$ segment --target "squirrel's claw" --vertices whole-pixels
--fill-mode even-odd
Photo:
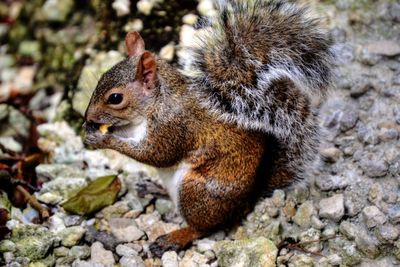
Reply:
[[[180,244],[172,242],[171,241],[168,234],[161,236],[157,238],[155,242],[152,243],[149,247],[150,250],[153,255],[157,257],[161,258],[164,252],[169,251],[175,251],[177,252],[183,249]]]

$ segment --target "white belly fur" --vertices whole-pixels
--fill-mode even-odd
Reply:
[[[167,168],[160,168],[158,169],[160,177],[170,196],[176,207],[178,207],[179,199],[179,192],[183,177],[188,173],[190,169],[190,165],[185,162],[183,162],[178,165],[173,167]]]

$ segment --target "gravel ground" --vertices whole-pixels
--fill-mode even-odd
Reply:
[[[23,210],[12,208],[12,219],[6,225],[13,230],[11,237],[0,242],[0,251],[7,266],[73,266],[77,267],[96,266],[180,266],[297,266],[358,266],[367,267],[400,266],[400,93],[400,3],[392,1],[338,1],[311,1],[313,10],[323,16],[337,44],[338,57],[337,80],[328,101],[321,106],[320,117],[325,139],[320,149],[321,157],[310,171],[308,181],[286,190],[276,190],[270,198],[260,199],[253,211],[237,226],[217,232],[196,242],[184,252],[166,252],[161,259],[152,258],[147,246],[160,235],[167,233],[185,224],[175,211],[171,201],[156,194],[140,195],[137,190],[139,184],[155,185],[158,181],[156,171],[111,151],[89,151],[83,148],[81,139],[67,123],[62,121],[40,125],[40,148],[51,153],[51,161],[36,168],[39,179],[44,182],[42,188],[35,196],[53,210],[53,214],[47,222],[40,225],[30,224],[31,219],[38,216],[37,212],[29,207]],[[118,201],[89,217],[68,214],[58,205],[96,177],[116,173],[123,184]],[[107,68],[104,62],[111,65],[121,57],[116,51],[96,53],[85,67],[91,73]],[[84,68],[80,78],[81,90],[91,85]],[[168,56],[174,46],[167,46],[163,53]],[[75,109],[81,113],[85,106],[76,104]],[[78,103],[85,97],[83,93],[74,99]],[[123,13],[124,1],[116,1]],[[188,26],[181,29],[187,34],[193,29]],[[184,32],[181,37],[181,45],[185,42]]]

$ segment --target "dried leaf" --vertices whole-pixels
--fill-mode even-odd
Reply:
[[[101,177],[93,181],[86,187],[81,190],[73,197],[68,200],[62,205],[65,210],[71,213],[82,215],[88,215],[93,213],[101,209],[106,206],[111,205],[115,202],[118,194],[121,188],[121,184],[119,180],[115,174],[111,176],[107,176]]]

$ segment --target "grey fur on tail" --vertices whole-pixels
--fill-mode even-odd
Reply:
[[[327,35],[320,31],[318,20],[307,17],[307,9],[286,1],[236,0],[221,0],[216,3],[218,15],[202,23],[203,31],[194,40],[195,45],[190,51],[190,58],[182,67],[192,82],[190,90],[197,94],[201,104],[215,114],[223,121],[237,125],[246,129],[261,130],[276,136],[280,144],[279,160],[283,160],[286,167],[298,177],[302,177],[308,163],[314,158],[318,144],[318,125],[311,102],[314,97],[324,97],[331,81],[332,74],[331,67],[333,59],[332,44]]]

